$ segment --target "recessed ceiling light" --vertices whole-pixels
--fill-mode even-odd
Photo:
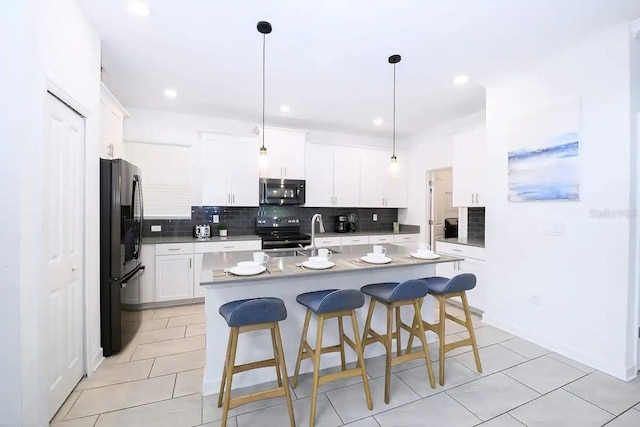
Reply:
[[[175,99],[177,96],[177,92],[173,89],[169,89],[169,88],[164,90],[164,95],[165,97],[171,99]]]
[[[459,75],[455,77],[453,81],[454,83],[459,85],[467,83],[469,81],[469,77],[466,75]]]
[[[145,3],[141,1],[135,0],[128,3],[128,8],[130,12],[136,15],[143,17],[147,17],[151,15],[151,10],[149,6]]]
[[[378,126],[382,124],[383,123],[383,119],[379,117],[373,120],[374,125],[377,125]]]
[[[291,110],[290,106],[286,105],[281,105],[280,107],[280,111],[284,113],[287,113],[291,111]]]

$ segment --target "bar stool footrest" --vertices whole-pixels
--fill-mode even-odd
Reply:
[[[284,387],[279,387],[272,389],[266,390],[250,394],[236,397],[230,399],[229,405],[229,409],[231,409],[250,403],[261,400],[266,399],[281,397],[286,397],[286,392]],[[287,384],[284,386],[288,386],[288,382]]]
[[[234,374],[251,370],[256,369],[268,367],[272,367],[276,366],[275,358],[271,358],[273,359],[269,359],[256,362],[252,362],[245,364],[241,365],[237,365],[233,367],[233,372]]]
[[[353,368],[343,371],[336,372],[319,376],[319,386],[338,380],[348,378],[361,376],[362,372],[360,367],[356,367],[358,368]]]

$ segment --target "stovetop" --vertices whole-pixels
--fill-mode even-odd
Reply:
[[[311,238],[308,234],[300,233],[300,219],[295,217],[256,217],[256,234],[262,238],[264,248],[278,247],[279,248],[296,248],[300,245],[307,245],[311,243]]]

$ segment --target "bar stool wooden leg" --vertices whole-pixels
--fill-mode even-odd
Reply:
[[[312,427],[315,425],[317,398],[319,383],[320,358],[322,351],[322,339],[324,323],[324,314],[319,314],[318,320],[316,346],[312,353],[313,359],[314,369],[310,416],[309,426]]]
[[[363,333],[363,337],[362,341],[363,349],[366,347],[371,325],[371,322],[373,314],[375,307],[375,299],[371,298],[369,306],[369,308],[367,316]]]
[[[473,326],[470,312],[466,296],[466,292],[462,292],[461,295],[462,302],[465,315],[465,323],[471,339],[472,343],[472,347],[476,364],[477,369],[479,373],[482,373],[482,368],[478,349]]]
[[[232,345],[232,341],[233,333],[230,328],[229,335],[227,349],[224,366],[223,370],[222,377],[218,399],[218,408],[222,407],[224,393],[224,389],[227,376],[227,368],[229,363],[229,359]]]
[[[439,346],[439,384],[444,387],[445,381],[445,343],[446,335],[445,331],[446,317],[446,297],[441,295],[437,297],[439,301],[439,323],[437,327],[438,332]]]
[[[345,345],[344,338],[344,333],[343,320],[342,316],[338,316],[339,338],[340,351],[341,361],[341,365],[342,371],[346,371]]]
[[[396,329],[396,356],[400,357],[402,353],[401,346],[401,324],[400,307],[396,307],[395,309]]]
[[[271,332],[272,342],[274,354],[275,367],[277,375],[278,386],[281,387],[283,386],[280,366],[279,367],[280,361],[280,359],[278,353],[278,348],[276,344],[275,329],[276,328],[273,328],[269,331]]]
[[[423,320],[421,316],[421,309],[419,301],[415,300],[413,304],[415,312],[415,317],[416,317],[419,336],[418,337],[422,344],[425,357],[430,384],[433,389],[435,389],[435,381],[429,352],[425,333],[424,328]]]
[[[371,410],[373,409],[372,397],[371,397],[369,384],[365,364],[362,345],[359,336],[359,332],[357,323],[356,314],[355,310],[351,310],[351,320],[354,334],[354,338],[356,346],[356,350],[358,359],[358,365],[360,366],[362,374],[363,384],[365,395],[367,402],[368,409]]]
[[[225,388],[223,403],[223,410],[221,423],[221,427],[226,427],[227,423],[231,393],[232,380],[236,354],[238,340],[239,330],[238,326],[231,328],[232,339],[231,337],[231,348],[228,361],[227,368],[227,378]]]
[[[387,330],[385,342],[386,354],[385,379],[385,393],[384,400],[387,405],[390,400],[390,384],[391,380],[392,358],[392,351],[393,329],[393,308],[390,304],[387,307]]]
[[[409,335],[408,343],[407,345],[406,354],[410,354],[412,350],[414,335],[412,332]],[[417,318],[414,312],[414,315],[412,323],[412,329],[414,332],[417,328]],[[420,308],[421,308],[423,304],[424,298],[420,298],[419,300],[419,304]]]
[[[298,377],[305,348],[304,348],[306,341],[311,315],[311,311],[307,310],[301,339],[294,375],[292,382],[292,387],[295,389],[297,386]]]
[[[282,377],[287,378],[287,372],[282,341],[280,331],[279,325],[276,321],[275,326],[275,339],[277,347],[277,359],[276,365],[281,371]],[[291,427],[295,427],[295,421],[293,408],[292,403],[290,388],[287,380],[284,385],[288,408],[290,423]]]

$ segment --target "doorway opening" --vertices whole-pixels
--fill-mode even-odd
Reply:
[[[458,218],[459,214],[458,209],[453,207],[453,194],[452,167],[427,171],[427,185],[428,193],[426,199],[426,207],[427,241],[432,249],[435,248],[435,243],[436,239],[448,237],[458,237]]]

